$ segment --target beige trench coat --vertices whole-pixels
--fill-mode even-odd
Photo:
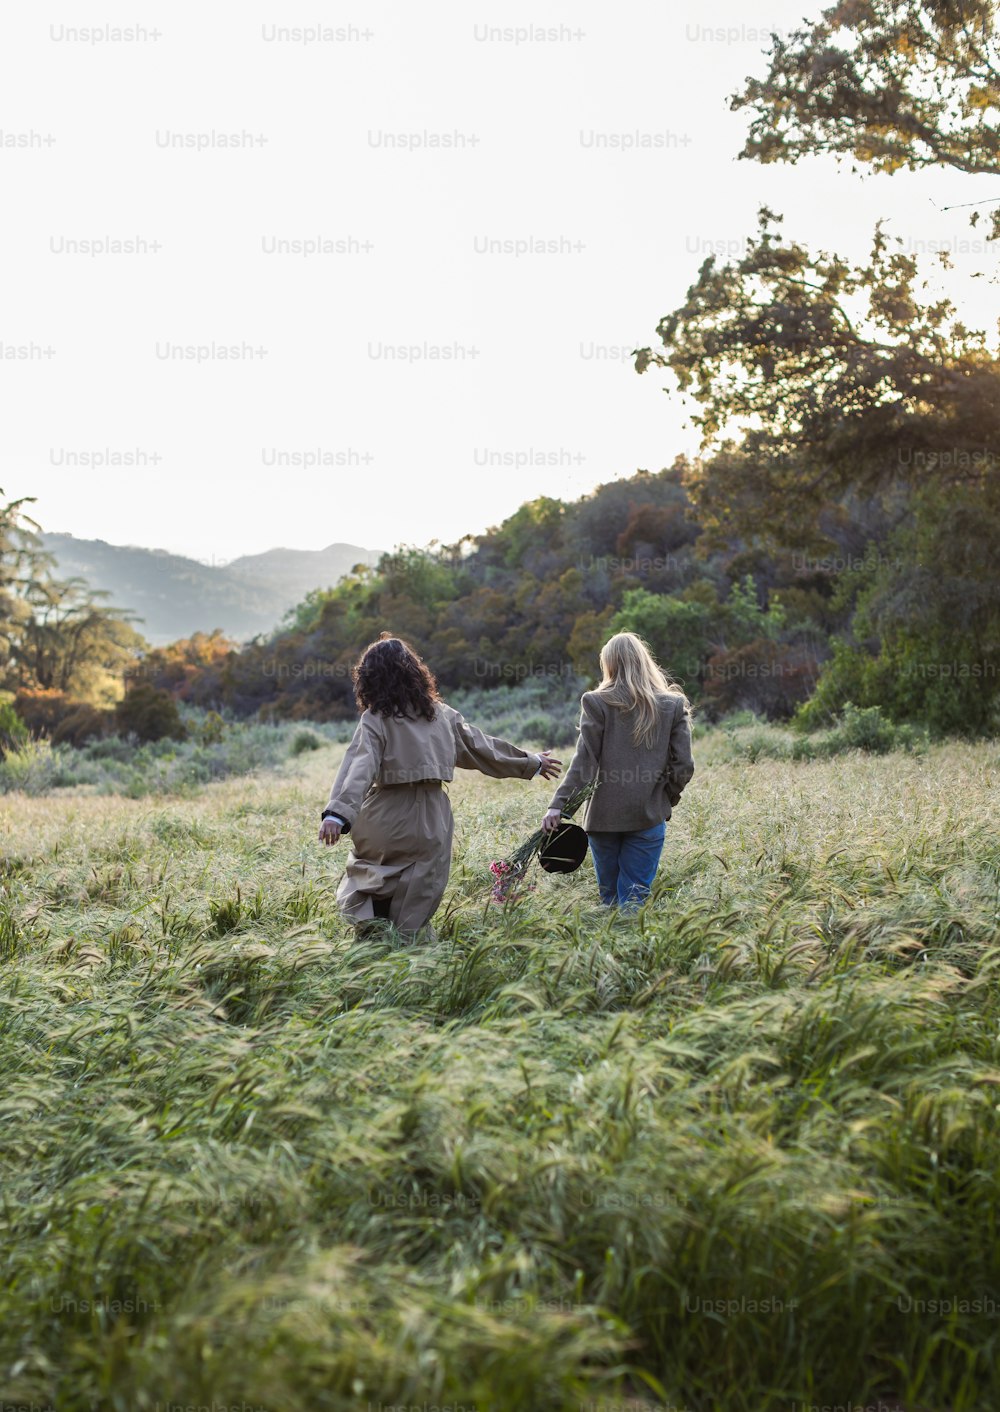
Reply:
[[[352,846],[336,899],[343,914],[355,924],[375,917],[374,899],[388,900],[388,918],[399,930],[415,934],[428,924],[439,904],[449,878],[453,837],[453,817],[444,782],[454,779],[455,768],[474,769],[495,778],[532,778],[541,768],[541,757],[493,737],[465,721],[459,712],[442,702],[437,704],[434,720],[393,719],[364,711],[337,775],[326,808],[348,824]]]

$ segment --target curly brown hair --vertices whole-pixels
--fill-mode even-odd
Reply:
[[[357,705],[361,711],[367,709],[384,717],[434,720],[436,703],[440,700],[436,681],[432,673],[416,652],[403,640],[383,631],[380,638],[367,647],[352,671]]]

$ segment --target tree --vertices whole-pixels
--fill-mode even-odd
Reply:
[[[127,675],[127,686],[141,679],[168,690],[179,699],[202,705],[213,705],[221,701],[225,669],[237,652],[237,643],[224,636],[220,628],[209,633],[197,632],[190,637],[151,650],[135,663]]]
[[[600,676],[599,653],[613,630],[611,625],[615,610],[610,605],[600,613],[586,611],[577,618],[566,645],[567,656],[576,674],[588,682],[596,683]]]
[[[1000,175],[1000,134],[995,117],[1000,104],[997,20],[994,0],[843,0],[822,13],[821,19],[783,39],[774,35],[765,78],[748,78],[745,88],[730,99],[733,110],[748,109],[754,116],[741,157],[764,162],[796,162],[803,156],[828,152],[883,173],[942,166],[970,174]],[[1000,235],[1000,205],[993,215],[993,235]]]
[[[855,267],[836,255],[816,254],[780,237],[779,217],[763,208],[759,232],[740,260],[720,266],[709,256],[681,306],[657,324],[664,351],[639,350],[636,370],[667,367],[701,407],[692,420],[701,428],[704,450],[724,453],[733,489],[716,506],[735,532],[758,533],[764,525],[772,537],[799,544],[821,508],[848,492],[873,494],[899,480],[973,486],[989,478],[1000,454],[1000,368],[981,333],[967,329],[948,300],[925,301],[915,259],[899,250],[878,227],[869,261]]]
[[[998,457],[1000,453],[1000,368],[995,347],[956,318],[954,307],[919,279],[917,263],[877,225],[870,259],[859,265],[781,239],[780,218],[766,210],[742,260],[722,266],[706,259],[684,305],[659,322],[663,351],[639,350],[636,370],[667,366],[698,404],[704,451],[711,457],[692,481],[709,544],[737,538],[812,550],[851,504],[883,524],[873,560],[844,576],[831,601],[850,602],[855,620],[838,639],[803,719],[817,721],[848,702],[881,705],[899,718],[916,715],[940,729],[990,729],[995,722],[1000,626],[993,560],[998,519]],[[884,173],[938,166],[971,174],[1000,175],[1000,84],[995,3],[984,0],[844,0],[786,40],[773,36],[769,71],[731,99],[733,109],[749,108],[754,117],[742,156],[766,163],[829,153]],[[992,232],[1000,236],[1000,203]]]
[[[16,671],[19,685],[63,692],[78,701],[96,705],[111,705],[120,697],[123,674],[132,665],[145,642],[131,625],[131,614],[106,605],[107,592],[93,590],[81,579],[58,581],[45,572],[31,574],[23,584],[23,600],[30,614],[21,624],[16,649]]]
[[[82,579],[59,580],[53,576],[54,559],[40,547],[37,524],[22,510],[33,498],[27,496],[0,506],[0,684],[16,691],[54,692],[71,705],[109,706],[121,695],[123,675],[144,643],[131,624],[131,614],[105,605],[108,594],[91,589]]]
[[[531,567],[533,556],[548,554],[560,534],[565,507],[559,499],[543,496],[532,501],[526,502],[496,530],[491,530],[488,535],[480,537],[479,543],[489,543],[492,553],[501,555],[503,565],[508,568]]]
[[[984,732],[995,729],[1000,701],[1000,580],[995,572],[996,546],[1000,528],[1000,488],[995,480],[986,486],[944,492],[932,486],[918,493],[913,516],[888,539],[885,552],[865,559],[857,570],[844,575],[838,592],[853,599],[855,609],[850,631],[836,639],[832,657],[823,670],[813,699],[800,714],[804,724],[828,724],[849,700],[859,707],[878,705],[894,720],[919,719],[938,732]]]
[[[26,572],[36,572],[52,561],[42,550],[37,537],[38,524],[24,513],[23,506],[34,502],[34,497],[23,497],[0,506],[0,677],[11,681],[11,663],[23,627],[32,612],[24,600],[22,590]],[[5,494],[0,488],[0,498]]]
[[[639,587],[625,593],[621,608],[611,622],[612,632],[634,631],[648,643],[654,655],[671,678],[680,684],[690,696],[697,697],[706,658],[712,650],[712,640],[718,616],[718,604],[684,598],[653,594]]]

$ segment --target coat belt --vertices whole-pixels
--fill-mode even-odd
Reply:
[[[429,778],[417,780],[398,782],[377,782],[377,788],[382,789],[410,789],[421,786],[443,788],[445,782],[440,779]]]

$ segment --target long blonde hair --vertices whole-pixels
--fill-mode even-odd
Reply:
[[[657,698],[667,694],[680,696],[684,701],[686,710],[691,710],[684,692],[666,676],[653,657],[646,643],[637,635],[628,630],[613,635],[600,651],[602,678],[597,689],[610,703],[634,714],[633,741],[635,745],[650,746],[655,736],[659,710]]]

